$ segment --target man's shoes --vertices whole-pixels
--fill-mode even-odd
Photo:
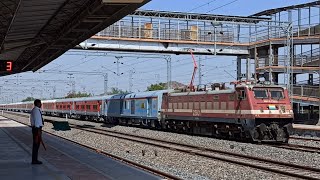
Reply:
[[[31,165],[32,164],[42,164],[42,162],[40,161],[32,161]]]

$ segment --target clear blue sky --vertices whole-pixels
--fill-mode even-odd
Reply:
[[[304,3],[311,1],[299,0],[218,0],[212,2],[212,0],[153,0],[141,8],[149,10],[173,11],[186,12],[207,13],[229,15],[236,15],[247,16],[263,10],[296,4]],[[124,57],[121,61],[123,63],[120,67],[120,73],[124,74],[118,77],[109,71],[109,89],[116,86],[116,81],[120,82],[118,87],[125,90],[129,90],[129,71],[134,69],[133,80],[133,91],[144,91],[149,84],[158,82],[166,82],[166,62],[161,59],[150,59],[150,60],[134,58],[128,58]],[[101,67],[103,66],[116,72],[115,60],[114,56],[103,56],[63,55],[48,65],[41,69],[46,70],[50,69],[55,70],[73,71],[108,72]],[[204,76],[202,82],[225,82],[232,81],[236,75],[235,70],[236,66],[235,57],[209,57],[203,56],[202,59],[208,59],[203,62],[204,66],[202,68]],[[21,89],[25,88],[25,92],[14,95],[15,99],[21,100],[21,99],[31,95],[38,97],[42,96],[47,98],[52,95],[52,87],[56,85],[56,96],[62,96],[72,89],[67,83],[50,82],[46,84],[42,81],[26,83],[22,81],[18,82],[18,87],[12,83],[17,81],[9,81],[11,89]],[[192,72],[192,62],[190,56],[182,56],[172,55],[173,62],[172,76],[172,80],[178,81],[186,84],[189,83]],[[89,92],[97,95],[103,93],[103,76],[99,75],[95,76],[81,75],[74,74],[73,76],[76,83],[76,90]],[[66,74],[49,74],[27,73],[9,76],[4,78],[18,78],[23,79],[48,80],[69,80]],[[30,90],[34,84],[35,90]],[[7,91],[7,95],[12,96],[11,94]],[[227,71],[231,76],[224,72]]]

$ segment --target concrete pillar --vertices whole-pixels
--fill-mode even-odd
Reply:
[[[315,125],[320,126],[320,106],[318,106],[318,123]]]
[[[250,57],[247,57],[246,62],[246,80],[249,81],[251,80],[251,61]]]
[[[272,73],[273,80],[272,78],[272,80],[274,84],[278,84],[279,82],[278,77],[278,73]]]
[[[314,106],[313,105],[309,105],[309,110],[310,114],[314,114]]]
[[[241,80],[242,75],[241,72],[241,58],[239,55],[237,58],[237,80]]]
[[[293,74],[293,78],[292,76],[293,80],[293,84],[295,85],[297,81],[296,75],[298,74]]]
[[[313,85],[313,74],[309,74],[308,79],[308,85]]]

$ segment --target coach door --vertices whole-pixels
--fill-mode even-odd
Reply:
[[[135,114],[135,100],[131,100],[131,114]]]
[[[152,115],[152,98],[147,98],[147,117],[151,117]]]

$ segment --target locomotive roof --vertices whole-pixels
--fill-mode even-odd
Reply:
[[[236,90],[232,89],[228,89],[226,90],[214,90],[204,91],[188,92],[178,92],[170,93],[170,96],[175,96],[188,95],[192,95],[207,94],[213,94],[232,93]]]
[[[249,88],[259,87],[274,88],[279,87],[277,88],[282,88],[286,89],[286,86],[284,85],[266,84],[262,84],[258,83],[259,84],[239,84],[235,87],[251,87]]]
[[[145,92],[131,93],[126,95],[125,98],[142,98],[153,97],[157,97],[162,94],[168,92],[168,90],[159,90],[155,91],[149,91]]]

